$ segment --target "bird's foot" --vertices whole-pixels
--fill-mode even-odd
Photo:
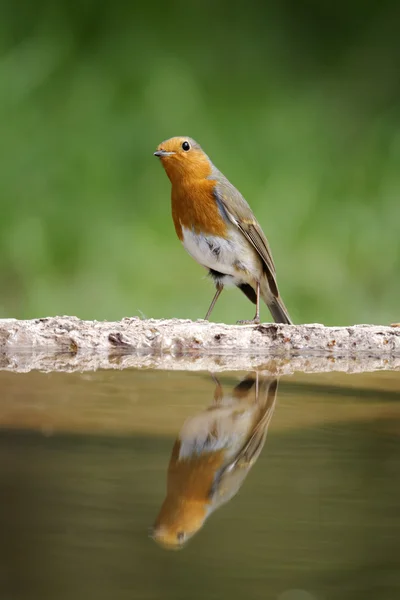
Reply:
[[[260,319],[259,317],[255,317],[251,320],[241,320],[237,321],[237,324],[240,325],[252,325],[252,324],[256,325],[260,324]]]

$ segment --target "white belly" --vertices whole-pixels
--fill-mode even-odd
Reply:
[[[183,244],[187,252],[200,264],[209,269],[211,269],[234,278],[233,284],[241,281],[245,282],[259,278],[261,273],[261,263],[250,244],[238,230],[234,229],[229,230],[229,238],[225,239],[217,236],[204,235],[195,233],[190,229],[183,227]]]
[[[257,409],[257,404],[248,404],[229,397],[224,397],[222,406],[214,406],[212,411],[205,411],[187,419],[182,428],[179,435],[181,445],[179,459],[190,458],[194,455],[200,455],[204,452],[214,452],[222,449],[226,450],[226,460],[238,452],[246,439],[254,422],[254,416]]]

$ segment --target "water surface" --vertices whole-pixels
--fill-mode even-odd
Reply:
[[[210,374],[128,370],[87,373],[0,373],[0,496],[3,504],[0,514],[0,599],[132,599],[243,598],[291,600],[371,599],[394,600],[400,597],[400,380],[398,373],[302,375],[280,378],[275,397],[269,398],[267,430],[253,461],[232,499],[217,508],[181,550],[172,553],[149,536],[165,498],[167,475],[174,444],[188,419],[209,417],[216,402],[228,402],[235,387],[246,378],[246,373],[224,373],[218,376],[223,388],[222,397]],[[243,386],[241,401],[253,406],[256,401],[255,386]],[[202,475],[200,470],[193,475],[197,483]]]

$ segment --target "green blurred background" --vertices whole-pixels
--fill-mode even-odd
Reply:
[[[100,319],[118,319],[127,315],[203,318],[214,291],[211,282],[204,279],[205,272],[185,253],[175,235],[170,215],[169,180],[152,154],[159,141],[174,135],[190,135],[199,141],[218,166],[242,192],[252,206],[271,243],[282,294],[294,321],[346,324],[357,322],[388,323],[399,320],[400,266],[400,67],[399,5],[395,0],[324,3],[320,0],[253,3],[162,1],[140,3],[70,0],[29,2],[18,0],[0,3],[0,316],[24,318],[63,314]],[[238,290],[224,293],[212,318],[229,322],[253,316],[253,307]],[[261,317],[270,320],[266,307]]]

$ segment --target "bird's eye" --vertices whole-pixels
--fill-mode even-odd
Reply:
[[[190,146],[189,142],[185,141],[182,144],[182,149],[187,152],[188,151],[190,150]]]
[[[181,531],[177,533],[177,540],[179,543],[183,543],[185,538],[185,533]]]

